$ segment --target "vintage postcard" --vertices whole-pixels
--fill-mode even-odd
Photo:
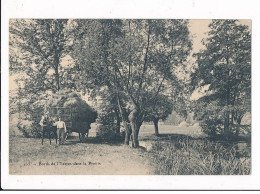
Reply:
[[[251,169],[251,20],[223,20],[149,19],[10,19],[9,28],[9,71],[10,75],[9,122],[9,174],[48,174],[63,175],[67,174],[116,175],[250,175]]]
[[[114,18],[76,18],[68,16],[63,18],[53,17],[44,18],[34,17],[8,17],[8,79],[9,83],[8,94],[8,140],[8,165],[4,172],[11,178],[38,175],[35,182],[43,178],[47,182],[45,175],[63,175],[65,182],[70,180],[69,175],[87,175],[85,180],[90,180],[93,175],[99,175],[101,180],[105,179],[103,175],[145,175],[148,179],[152,175],[169,175],[159,177],[173,181],[177,175],[221,175],[239,175],[243,177],[251,176],[254,171],[252,163],[252,78],[252,20],[244,18],[200,19],[191,19],[184,17],[177,19],[170,17],[166,19],[150,17],[144,19],[120,17]],[[87,188],[103,188],[94,177],[91,184]],[[115,189],[129,189],[129,186],[113,187]],[[181,181],[191,176],[182,176]],[[139,183],[134,189],[142,188]],[[132,181],[132,176],[124,176]],[[192,182],[188,188],[194,188]],[[114,176],[116,180],[121,176]],[[151,185],[151,189],[158,188]]]

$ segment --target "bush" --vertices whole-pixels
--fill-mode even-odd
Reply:
[[[195,140],[180,138],[173,142],[156,142],[152,147],[152,152],[154,156],[154,162],[156,165],[156,174],[169,175],[247,175],[251,173],[251,160],[250,151],[240,151],[234,146],[229,146],[223,147],[220,143],[216,143],[208,140]]]
[[[19,131],[21,131],[24,137],[30,137],[30,136],[29,132],[28,127],[24,126],[25,125],[18,124],[18,126],[17,126]]]
[[[222,134],[223,132],[223,123],[220,119],[213,117],[215,118],[207,118],[201,122],[199,123],[201,124],[199,124],[202,129],[202,131],[206,134],[210,136],[216,136],[218,134]]]
[[[117,131],[117,126],[115,124],[105,125],[102,124],[100,125],[96,128],[96,137],[99,138],[109,140],[122,140],[120,139],[124,138],[123,134],[118,134]]]
[[[18,121],[17,126],[18,130],[21,131],[23,136],[26,137],[31,137],[33,136],[32,132],[31,128],[32,130],[32,122],[31,122],[27,120],[20,120],[22,121]]]
[[[41,127],[39,124],[40,123],[32,122],[25,120],[26,121],[18,122],[17,126],[19,131],[21,131],[23,136],[29,138],[27,137],[31,137],[40,138],[42,136],[42,132]]]

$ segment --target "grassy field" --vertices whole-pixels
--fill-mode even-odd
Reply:
[[[232,144],[224,146],[220,143],[217,143],[207,140],[198,127],[179,127],[167,125],[159,125],[160,137],[153,136],[154,130],[153,125],[143,125],[140,131],[140,149],[133,149],[118,142],[113,143],[98,140],[95,136],[95,125],[92,125],[87,143],[80,143],[76,133],[71,138],[67,140],[65,145],[56,145],[53,140],[51,146],[46,138],[43,145],[41,145],[41,140],[36,138],[25,138],[17,136],[10,136],[9,159],[9,173],[12,174],[127,174],[125,175],[134,174],[250,174],[250,148],[247,143],[239,147],[240,144]]]

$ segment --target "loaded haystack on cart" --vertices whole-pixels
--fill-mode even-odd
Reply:
[[[79,134],[79,138],[81,142],[84,142],[88,136],[89,131],[91,127],[90,128],[91,123],[95,122],[97,117],[97,112],[92,108],[81,98],[79,94],[75,93],[66,93],[58,92],[60,93],[53,94],[46,99],[45,111],[48,118],[48,123],[52,123],[52,124],[60,118],[65,122],[67,130],[67,134],[72,134],[70,133],[75,132]],[[47,130],[53,130],[53,124],[52,126],[45,124],[43,128],[43,133]],[[42,143],[44,136],[42,134]],[[45,129],[48,127],[50,129]]]

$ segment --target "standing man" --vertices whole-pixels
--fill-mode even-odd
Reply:
[[[59,140],[59,144],[62,144],[60,145],[64,144],[65,136],[65,135],[67,131],[65,122],[61,120],[60,116],[59,119],[59,121],[55,122],[54,125],[57,125],[57,135]]]

